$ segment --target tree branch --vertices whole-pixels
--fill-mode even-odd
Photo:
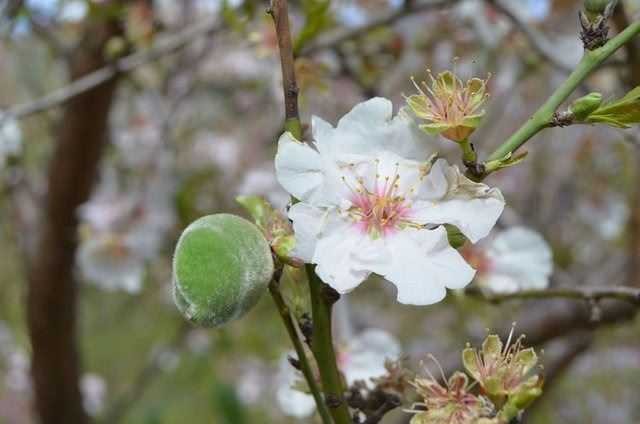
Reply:
[[[555,54],[555,46],[550,42],[540,33],[532,27],[508,6],[500,0],[485,0],[513,23],[512,24],[524,35],[529,44],[538,55],[556,69],[568,74],[572,71],[575,65],[574,63],[569,63],[560,56]]]
[[[299,115],[298,104],[298,94],[299,90],[296,81],[292,40],[289,22],[287,0],[272,0],[268,13],[273,17],[279,50],[282,75],[283,88],[285,112],[285,129],[298,139],[302,139],[302,128]]]
[[[32,373],[36,408],[42,424],[72,423],[82,424],[88,421],[83,405],[78,383],[80,372],[79,356],[76,346],[76,313],[77,283],[72,275],[77,243],[77,208],[89,198],[97,171],[102,150],[107,141],[109,111],[116,91],[116,80],[113,75],[102,84],[87,90],[74,98],[66,106],[57,138],[57,144],[49,165],[47,194],[45,199],[43,219],[39,231],[36,252],[29,275],[27,314],[32,350]],[[120,25],[114,20],[105,20],[88,28],[83,40],[73,53],[69,64],[71,79],[75,81],[105,65],[103,53],[108,40],[123,33]]]
[[[0,112],[0,118],[13,118],[20,119],[61,105],[75,97],[87,91],[106,83],[119,74],[130,72],[143,65],[160,59],[189,45],[194,39],[216,33],[222,29],[222,24],[215,19],[196,24],[175,35],[169,36],[165,39],[158,42],[152,47],[129,55],[95,70],[75,80],[70,84],[54,91],[41,98],[25,104],[15,106]]]
[[[488,161],[499,160],[514,152],[526,142],[543,129],[547,127],[557,109],[590,74],[594,70],[621,47],[640,33],[640,22],[635,22],[600,48],[585,52],[582,60],[565,81],[553,94],[534,114],[528,121],[524,124],[506,141],[490,155]]]
[[[405,3],[405,7],[401,8],[381,17],[377,18],[362,26],[350,29],[346,29],[326,37],[320,38],[316,41],[309,43],[301,52],[302,55],[310,55],[325,49],[331,49],[345,42],[359,38],[376,29],[393,24],[396,21],[408,16],[426,12],[436,9],[453,6],[461,0],[429,0],[431,1],[417,2],[412,1]]]
[[[490,294],[479,291],[469,291],[468,293],[486,300],[490,302],[499,303],[511,300],[536,299],[551,299],[562,298],[589,301],[597,301],[605,299],[614,299],[640,305],[640,288],[629,287],[625,286],[603,287],[585,287],[578,286],[574,287],[564,287],[535,290],[527,290],[506,294]]]

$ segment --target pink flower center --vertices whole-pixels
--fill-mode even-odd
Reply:
[[[358,229],[374,237],[385,236],[393,233],[403,224],[410,223],[406,220],[410,214],[410,205],[406,198],[399,191],[399,175],[381,178],[378,174],[373,189],[368,189],[361,178],[357,180],[358,186],[352,190],[353,194],[351,198],[352,206],[349,213]]]

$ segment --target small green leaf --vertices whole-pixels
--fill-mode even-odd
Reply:
[[[629,128],[631,124],[636,124],[640,123],[640,85],[625,95],[621,99],[604,104],[589,115],[585,122],[594,123],[601,123],[618,128]]]
[[[203,217],[190,224],[182,234],[176,246],[173,263],[173,290],[175,303],[184,316],[195,324],[208,327],[214,327],[240,317],[253,307],[266,289],[274,271],[274,266],[270,248],[262,233],[255,225],[244,219],[230,214],[217,214]]]

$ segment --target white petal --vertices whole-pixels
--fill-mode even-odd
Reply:
[[[111,291],[122,290],[135,295],[141,291],[144,272],[144,264],[142,259],[134,255],[130,246],[125,244],[123,240],[114,240],[112,236],[107,235],[93,238],[82,243],[78,251],[77,261],[80,269],[86,279],[103,289]]]
[[[330,131],[325,121],[317,120],[318,129],[314,128],[314,138],[320,151],[329,155],[352,154],[366,154],[383,150],[393,151],[399,155],[408,159],[423,160],[427,158],[432,149],[427,141],[424,133],[420,131],[414,121],[405,113],[401,113],[393,118],[393,105],[388,99],[377,97],[358,104],[348,113],[341,118],[335,130]]]
[[[318,236],[326,222],[326,209],[316,207],[300,202],[291,206],[288,215],[293,222],[293,226],[296,242],[292,256],[293,256],[307,263],[311,263],[316,247]]]
[[[455,289],[460,289],[466,286],[473,278],[475,271],[467,264],[459,253],[449,245],[445,228],[439,227],[433,230],[427,230],[407,229],[400,231],[387,241],[390,249],[393,253],[393,260],[390,271],[383,276],[398,288],[398,301],[405,304],[424,305],[432,304],[440,301],[446,296],[446,288]]]
[[[385,331],[378,329],[372,328],[364,331],[360,334],[352,339],[342,356],[344,360],[341,367],[349,386],[358,380],[362,380],[372,386],[371,378],[381,377],[387,373],[385,366],[385,360],[397,360],[401,353],[401,348],[399,343],[392,335]]]
[[[447,190],[445,196],[439,199],[428,199],[426,192],[420,197],[425,200],[416,201],[412,208],[412,218],[420,223],[431,224],[453,224],[473,243],[486,236],[493,227],[504,209],[504,198],[498,189],[489,187],[483,184],[474,182],[468,179],[460,173],[457,167],[449,167],[445,170],[447,182]],[[442,171],[437,162],[431,172],[436,172],[433,178],[427,179],[437,192],[441,191],[442,180],[438,174]]]
[[[276,174],[278,182],[292,195],[297,198],[312,203],[321,196],[321,190],[324,178],[323,175],[322,162],[319,153],[309,146],[295,139],[291,134],[287,132],[280,137],[278,144],[278,150],[275,159]]]
[[[296,352],[290,351],[281,358],[277,378],[277,384],[276,399],[279,406],[286,415],[292,416],[298,418],[306,418],[312,415],[316,410],[315,402],[312,396],[294,388],[293,386],[300,382],[302,378],[301,374],[294,369],[289,362],[287,356],[297,358]]]
[[[314,140],[322,142],[321,140],[326,140],[330,138],[334,135],[335,131],[334,127],[332,125],[321,118],[314,115],[311,119],[312,133]]]
[[[548,286],[553,267],[552,251],[541,235],[536,232],[523,227],[514,227],[497,235],[486,252],[490,265],[490,271],[485,278],[487,286],[492,290],[498,292],[512,292],[517,290],[542,289]]]
[[[318,240],[312,262],[317,264],[316,272],[321,279],[341,294],[351,291],[367,278],[372,270],[372,266],[383,266],[385,257],[379,250],[372,246],[372,241],[369,235],[357,229],[351,221],[341,217],[334,212],[328,215],[327,222]]]
[[[421,200],[438,200],[444,198],[448,192],[449,186],[447,179],[446,173],[449,166],[447,162],[443,159],[438,159],[433,165],[428,173],[424,178],[419,187],[416,197]]]
[[[310,417],[314,413],[316,408],[314,398],[310,395],[294,389],[289,386],[279,386],[276,395],[279,406],[286,415],[301,419]]]

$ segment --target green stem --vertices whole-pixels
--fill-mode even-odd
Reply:
[[[332,334],[331,316],[333,303],[336,299],[331,299],[328,291],[329,287],[324,284],[315,273],[314,265],[305,265],[309,282],[313,324],[312,347],[318,366],[326,399],[335,424],[350,424],[351,420],[348,409],[343,396],[344,391],[342,379],[337,366]]]
[[[323,424],[332,424],[332,420],[313,372],[305,351],[304,346],[300,338],[289,309],[279,289],[279,282],[274,279],[269,285],[269,289],[288,334],[292,342],[296,352],[301,371],[307,383],[316,403],[319,414],[322,420]]]
[[[461,141],[460,140],[459,144],[462,150],[463,155],[463,159],[465,163],[477,163],[477,155],[473,147],[468,139],[465,139]]]
[[[552,95],[534,114],[530,119],[496,150],[489,156],[488,160],[498,160],[515,151],[531,138],[548,125],[555,111],[592,72],[616,51],[640,32],[640,21],[631,24],[626,29],[610,40],[603,47],[590,51],[586,51],[582,59],[575,70],[571,73],[565,81]]]

